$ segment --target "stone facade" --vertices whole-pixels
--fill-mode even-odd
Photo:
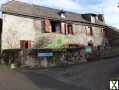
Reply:
[[[3,24],[2,39],[2,49],[7,49],[16,48],[20,48],[20,40],[30,40],[32,41],[32,45],[36,37],[36,34],[40,33],[40,29],[38,30],[36,29],[34,24],[35,20],[30,18],[28,18],[17,16],[4,14],[3,17]],[[40,26],[40,23],[39,24]]]
[[[93,35],[87,35],[87,33],[89,30],[89,26],[86,26],[80,23],[73,23],[73,27],[74,35],[67,35],[59,33],[43,33],[44,27],[42,23],[42,19],[36,19],[28,17],[18,16],[7,14],[3,14],[3,23],[2,40],[2,49],[15,49],[20,48],[20,40],[30,40],[31,42],[31,48],[36,48],[35,45],[38,41],[39,38],[43,36],[47,37],[49,42],[51,43],[47,44],[48,45],[43,47],[45,48],[55,48],[53,47],[59,48],[59,44],[61,44],[63,45],[67,43],[76,44],[78,43],[79,44],[87,45],[90,40],[92,40],[95,46],[97,46],[101,44],[103,39],[103,35],[102,28],[100,27],[92,27]],[[57,41],[59,40],[60,42]]]

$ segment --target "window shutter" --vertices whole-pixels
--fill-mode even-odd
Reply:
[[[61,32],[64,34],[68,34],[68,24],[63,22],[61,22]]]
[[[68,34],[68,25],[69,24],[65,23],[65,34]]]
[[[28,41],[28,48],[29,48],[33,47],[31,45],[31,41]]]
[[[20,48],[24,48],[25,46],[25,44],[23,40],[20,40]]]
[[[49,20],[47,16],[45,19],[45,32],[49,33],[52,32],[52,29],[50,20]]]
[[[65,28],[66,26],[64,22],[61,22],[61,33],[65,34]]]
[[[90,34],[92,37],[93,33],[93,29],[94,28],[90,27]]]
[[[20,48],[31,48],[32,47],[31,42],[30,40],[20,40]]]

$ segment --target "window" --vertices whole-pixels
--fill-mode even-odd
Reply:
[[[59,21],[50,20],[47,16],[45,19],[45,32],[48,33],[55,32],[60,33],[61,31],[61,22]]]
[[[103,15],[98,15],[98,19],[103,22],[104,20],[104,19]]]
[[[96,23],[96,17],[95,16],[91,16],[91,21],[92,23]]]
[[[51,21],[52,32],[55,32],[60,33],[61,31],[60,32],[61,27],[61,23],[57,21]]]
[[[93,35],[93,30],[91,26],[89,27],[90,29],[90,35]]]
[[[66,35],[67,34],[73,34],[73,28],[72,24],[68,24],[63,22],[61,22],[61,32]]]
[[[72,24],[69,24],[67,25],[68,29],[68,34],[73,34],[73,28]]]
[[[29,40],[20,40],[20,48],[31,48],[31,41]]]
[[[48,17],[46,17],[45,20],[45,32],[49,33],[52,32],[52,28],[51,23]]]
[[[85,26],[83,25],[78,24],[74,24],[73,31],[74,34],[81,34],[85,33]]]
[[[92,37],[93,33],[92,26],[86,26],[86,35],[90,35],[89,36],[91,35]]]
[[[50,33],[52,32],[66,34],[73,34],[73,25],[71,23],[67,23],[59,21],[50,20],[46,18],[45,21],[45,32]]]

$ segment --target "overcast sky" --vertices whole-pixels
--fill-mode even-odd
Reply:
[[[111,25],[116,27],[119,28],[119,7],[118,9],[117,5],[119,1],[119,0],[19,0],[17,1],[22,1],[26,2],[40,5],[54,8],[68,10],[66,11],[71,11],[81,13],[103,13],[105,16],[105,20],[108,25]],[[11,1],[9,0],[0,0],[0,4],[5,3],[7,1]]]

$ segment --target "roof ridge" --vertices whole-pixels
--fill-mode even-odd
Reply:
[[[60,11],[60,9],[56,9],[44,6],[41,6],[36,4],[32,4],[24,2],[13,0],[6,3],[7,4],[2,5],[2,10],[0,10],[4,12],[2,13],[5,13],[17,15],[22,15],[34,17],[42,17],[40,16],[44,17],[48,16],[52,18],[55,18],[59,20],[64,20],[68,21],[66,20],[72,21],[79,22],[83,22],[92,23],[88,21],[82,17],[82,14],[68,11],[66,11],[66,18],[62,19],[60,16],[59,14],[58,16],[58,11]],[[98,25],[103,25],[101,24],[100,24]]]
[[[12,1],[8,1],[7,3],[1,5],[3,6],[8,4],[11,3],[15,2],[25,4],[30,5],[34,7],[34,6],[46,8],[59,11],[64,9],[59,9],[50,7],[39,5],[35,4],[31,4],[26,2],[14,0],[10,0]],[[65,10],[63,11],[66,11],[68,13],[77,14],[82,15],[80,13],[71,11]]]

